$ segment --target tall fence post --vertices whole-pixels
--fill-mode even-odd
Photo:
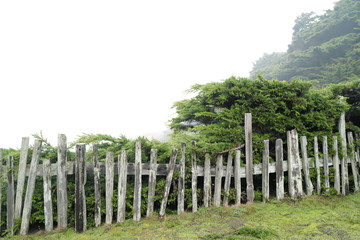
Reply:
[[[141,199],[142,179],[142,170],[141,151],[141,142],[136,142],[135,151],[135,166],[134,164],[135,169],[134,198],[133,204],[134,208],[134,212],[133,219],[135,221],[140,221],[141,217]]]
[[[296,130],[292,130],[288,132],[288,165],[289,187],[289,193],[291,198],[297,198],[302,196],[303,192],[302,186],[301,173],[300,168],[301,164],[299,152],[299,148],[298,135]]]
[[[45,231],[48,232],[53,230],[53,211],[52,206],[51,185],[51,164],[49,159],[45,159],[44,161],[43,159],[43,188],[44,194],[43,192],[44,200],[44,205],[45,225]]]
[[[333,136],[333,150],[334,154],[333,157],[334,175],[334,187],[337,192],[337,194],[340,194],[341,192],[340,175],[339,162],[338,147],[338,143],[337,136]]]
[[[341,162],[341,170],[342,190],[342,195],[348,195],[349,191],[349,185],[348,172],[347,153],[346,133],[345,124],[345,113],[342,113],[340,117],[338,126],[341,139],[341,151],[342,155]]]
[[[112,203],[114,184],[114,157],[112,152],[108,152],[107,151],[106,156],[105,166],[106,170],[106,213],[105,224],[111,224],[113,219],[113,207]]]
[[[128,163],[127,156],[127,152],[128,151],[124,150],[121,152],[121,156],[119,156],[118,161],[119,174],[118,179],[118,207],[117,218],[117,222],[123,222],[125,221],[126,209],[126,197],[127,171],[127,167]]]
[[[255,195],[254,195],[253,174],[253,153],[252,132],[252,117],[251,113],[245,113],[245,147],[246,167],[246,174],[247,190],[246,188],[247,196],[247,201],[251,204],[254,200]]]
[[[314,155],[316,171],[317,175],[316,188],[317,194],[320,194],[321,192],[321,180],[320,165],[318,149],[318,139],[316,135],[314,138]]]
[[[25,235],[28,233],[29,227],[30,218],[32,206],[32,199],[35,187],[36,176],[36,172],[40,155],[42,142],[41,140],[35,139],[33,150],[32,159],[31,161],[29,174],[28,181],[24,203],[20,232],[21,235]]]
[[[223,172],[223,156],[224,155],[220,154],[217,156],[216,165],[215,181],[214,192],[214,198],[213,202],[215,207],[219,207],[220,206],[221,198],[221,191]]]
[[[269,199],[269,140],[264,140],[264,148],[262,166],[262,188],[263,202],[267,202],[265,201]]]
[[[236,192],[236,196],[235,203],[236,205],[240,205],[241,203],[241,178],[240,174],[241,160],[241,152],[240,150],[236,150],[235,156],[234,169],[234,179]]]
[[[210,195],[211,189],[211,183],[210,166],[210,154],[208,153],[205,154],[204,172],[204,207],[208,207],[210,206],[211,198],[211,193]]]
[[[277,139],[276,142],[275,150],[276,150],[276,174],[276,196],[278,200],[280,200],[284,198],[284,180],[283,161],[283,142],[281,139]]]
[[[85,185],[86,171],[85,167],[86,151],[86,145],[84,144],[77,144],[76,147],[76,151],[75,174],[75,228],[76,232],[80,233],[86,230],[86,212],[85,191]]]
[[[185,182],[185,157],[186,145],[185,143],[181,143],[181,156],[179,164],[180,170],[180,172],[178,180],[178,199],[177,214],[180,214],[184,212],[184,200]]]
[[[148,204],[146,217],[147,215],[147,217],[151,216],[154,211],[154,199],[156,187],[156,183],[157,167],[157,160],[158,150],[156,149],[151,149],[150,164],[149,178],[148,195]],[[185,168],[184,171],[185,173]],[[179,184],[180,186],[180,181]]]
[[[228,155],[226,171],[225,178],[224,189],[224,193],[223,204],[226,208],[228,206],[230,190],[231,179],[232,173],[232,167],[233,157],[234,157],[232,152],[229,152]]]
[[[100,179],[100,169],[98,155],[98,146],[99,145],[95,144],[93,146],[93,154],[94,174],[94,215],[95,227],[99,227],[101,224],[101,198]]]
[[[354,184],[354,188],[355,192],[358,192],[359,190],[359,173],[356,161],[355,160],[355,156],[356,156],[354,144],[353,133],[351,132],[349,132],[347,133],[349,146],[351,152],[350,156],[350,160],[352,169]]]
[[[14,225],[14,186],[13,167],[13,156],[8,156],[7,161],[7,208],[7,229],[10,230],[10,234],[13,235],[14,233],[13,229]]]
[[[197,162],[195,149],[194,148],[191,152],[192,171],[192,212],[197,212],[197,179],[198,175],[197,170]],[[193,147],[195,147],[197,142],[193,141],[192,142]]]
[[[19,219],[21,216],[22,205],[24,186],[25,182],[26,170],[27,158],[28,154],[29,142],[29,137],[23,137],[20,152],[19,167],[18,171],[17,184],[16,194],[15,207],[15,219]]]
[[[65,135],[63,134],[59,134],[58,137],[58,148],[57,171],[57,219],[58,225],[56,226],[60,229],[66,228],[67,226],[67,212],[68,208],[67,189],[67,174],[66,170],[67,158],[67,140]]]
[[[313,191],[313,186],[310,177],[309,166],[309,162],[307,152],[307,140],[306,136],[301,136],[300,139],[301,149],[303,161],[302,162],[303,166],[303,170],[305,179],[306,192],[308,196],[311,196]]]

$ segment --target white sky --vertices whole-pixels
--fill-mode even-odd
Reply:
[[[0,148],[20,148],[21,137],[41,132],[55,146],[58,133],[65,133],[70,141],[82,133],[102,133],[117,136],[124,134],[130,138],[166,130],[167,121],[175,116],[171,107],[174,102],[187,98],[184,92],[197,82],[201,84],[226,79],[232,75],[247,77],[253,63],[266,52],[285,51],[291,40],[292,29],[295,18],[303,12],[314,11],[318,13],[333,7],[335,0],[217,0],[191,0],[173,1],[169,0],[95,1],[61,0],[31,1],[1,0],[0,8]]]

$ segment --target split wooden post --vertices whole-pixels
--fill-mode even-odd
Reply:
[[[232,152],[229,152],[228,155],[226,171],[225,178],[224,188],[224,192],[223,205],[226,207],[228,207],[229,197],[228,197],[230,193],[230,186],[231,182],[233,157],[234,157]]]
[[[198,175],[197,170],[197,162],[195,149],[194,148],[191,152],[192,171],[192,212],[197,212],[197,179]],[[193,147],[195,147],[197,142],[193,141],[192,142]]]
[[[351,132],[349,132],[347,133],[349,146],[351,152],[350,156],[350,160],[352,169],[354,184],[354,191],[357,192],[359,191],[359,173],[355,159],[355,154],[356,156],[354,145],[353,133]]]
[[[67,217],[68,204],[67,191],[67,174],[66,170],[67,160],[67,140],[65,134],[58,134],[58,148],[57,171],[57,221],[58,223],[57,228],[62,229],[67,227],[68,218]]]
[[[339,161],[338,148],[338,141],[337,136],[333,136],[333,150],[334,154],[333,157],[334,175],[334,187],[338,194],[342,193],[341,192],[340,175]]]
[[[29,227],[30,218],[32,206],[32,199],[35,187],[36,176],[36,172],[40,155],[41,151],[41,149],[42,141],[38,139],[35,139],[30,167],[29,175],[28,180],[24,202],[24,206],[23,208],[21,225],[20,229],[20,233],[21,235],[25,235],[28,233]]]
[[[94,213],[95,227],[99,227],[101,224],[101,198],[100,179],[100,169],[98,155],[98,146],[99,145],[95,144],[93,146],[93,154],[94,174],[94,202]]]
[[[112,152],[107,152],[106,155],[105,167],[106,171],[106,188],[105,186],[106,192],[106,213],[105,224],[111,224],[113,219],[113,207],[112,203],[114,184],[114,157]]]
[[[264,140],[264,148],[262,166],[262,190],[263,202],[266,202],[269,198],[269,140]]]
[[[221,198],[221,191],[223,172],[223,156],[224,155],[220,154],[217,156],[216,165],[215,181],[214,192],[214,198],[213,202],[215,207],[219,207],[220,206]]]
[[[255,195],[254,195],[253,174],[253,153],[252,132],[252,114],[250,113],[245,113],[245,147],[246,167],[246,174],[247,190],[246,188],[247,196],[247,202],[251,204],[254,200]]]
[[[180,172],[178,180],[178,197],[177,214],[179,215],[184,212],[184,200],[185,194],[184,196],[185,186],[185,161],[186,145],[185,143],[181,143],[181,154],[180,163],[179,161]]]
[[[241,161],[241,152],[240,150],[236,150],[235,154],[234,171],[234,181],[235,185],[236,193],[235,205],[240,205],[241,203],[241,177],[240,173]]]
[[[161,206],[159,214],[160,217],[163,217],[165,214],[166,207],[170,190],[172,180],[175,167],[176,160],[177,154],[177,149],[173,149],[169,164],[168,171],[167,175],[166,180],[163,198],[161,204]]]
[[[3,177],[3,150],[4,149],[0,148],[0,177]],[[2,186],[2,181],[0,181],[0,206],[3,206],[2,205],[2,190],[1,192]],[[1,221],[1,216],[2,210],[1,212],[1,207],[0,208],[0,223]],[[0,225],[0,232],[1,230],[1,223]]]
[[[154,211],[154,201],[156,186],[157,165],[157,163],[158,149],[151,149],[150,164],[148,190],[148,203],[147,212],[146,216],[148,217],[152,215]],[[185,168],[184,171],[185,173]],[[180,186],[180,181],[179,184]]]
[[[8,156],[7,161],[7,230],[10,230],[10,234],[13,235],[14,233],[13,229],[14,225],[14,190],[13,163],[13,156]]]
[[[127,152],[128,151],[124,150],[121,152],[121,156],[119,156],[118,161],[118,167],[119,171],[118,180],[118,207],[117,218],[117,222],[123,222],[125,221],[126,209],[126,194],[127,174],[128,161],[127,158]],[[150,192],[150,188],[149,186],[149,190]]]
[[[85,192],[86,170],[85,166],[86,152],[86,144],[76,144],[76,150],[75,173],[75,228],[76,232],[80,233],[86,230],[86,211]]]
[[[290,198],[296,198],[301,197],[303,193],[300,167],[301,165],[299,151],[298,135],[296,130],[292,130],[288,132],[288,166],[289,190]]]
[[[310,178],[309,166],[309,162],[307,152],[307,140],[306,136],[301,136],[300,138],[302,157],[303,161],[302,162],[303,166],[303,170],[305,179],[306,193],[309,196],[311,196],[313,191],[313,185]]]
[[[341,165],[341,173],[342,191],[342,195],[348,195],[349,191],[349,185],[348,172],[347,153],[346,133],[345,124],[345,113],[342,113],[340,117],[338,126],[341,139]]]
[[[277,139],[275,148],[276,152],[275,151],[276,157],[276,196],[278,200],[280,200],[284,198],[284,180],[283,161],[283,142],[281,139]]]
[[[134,211],[133,220],[136,221],[140,221],[141,217],[141,199],[142,179],[142,170],[141,151],[141,142],[136,142],[135,151],[135,166],[134,164],[135,170],[134,199],[133,203]]]
[[[44,194],[43,192],[44,200],[44,206],[45,226],[45,231],[48,232],[53,230],[53,211],[52,206],[51,185],[51,164],[49,159],[45,159],[44,161],[43,159],[43,186]]]
[[[29,137],[23,137],[20,152],[19,167],[18,171],[17,184],[16,194],[15,205],[15,214],[14,218],[16,219],[21,218],[22,203],[23,197],[24,187],[25,183],[26,169],[27,160],[29,144]]]
[[[321,180],[320,165],[318,149],[318,139],[316,135],[314,138],[314,155],[316,171],[317,175],[316,188],[317,194],[320,194],[321,192]]]
[[[208,153],[205,154],[204,172],[204,207],[208,207],[210,206],[211,198],[211,193],[210,195],[211,189],[211,183],[210,166],[210,154]]]
[[[327,136],[324,136],[323,139],[323,159],[324,175],[325,177],[324,186],[327,192],[328,191],[329,191],[330,186],[329,175],[329,160],[328,149],[328,145]]]

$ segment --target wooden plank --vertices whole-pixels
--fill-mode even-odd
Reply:
[[[355,157],[356,153],[355,154],[354,140],[352,131],[347,133],[348,139],[348,143],[350,151],[351,152],[349,157],[350,159],[352,171],[354,183],[354,191],[357,192],[359,191],[359,179],[360,179]]]
[[[288,165],[289,187],[289,193],[291,198],[297,198],[301,197],[303,193],[302,184],[301,173],[300,169],[301,163],[300,159],[299,150],[298,135],[296,130],[292,130],[288,132]]]
[[[252,132],[252,117],[251,113],[245,113],[245,122],[244,126],[245,130],[245,147],[246,167],[246,174],[247,190],[246,188],[247,196],[247,202],[251,204],[254,200],[255,195],[254,194],[253,173],[253,153]]]
[[[326,190],[327,191],[328,191],[330,187],[329,172],[329,160],[328,149],[328,145],[327,136],[324,136],[323,139],[323,153],[324,175],[325,179],[324,180],[324,186]]]
[[[43,186],[44,194],[43,192],[44,200],[44,209],[45,227],[45,231],[48,232],[53,230],[53,212],[52,205],[51,186],[50,163],[50,159],[44,159],[43,162],[43,168],[44,172],[43,179]]]
[[[20,152],[19,166],[18,170],[17,185],[16,193],[15,206],[15,219],[21,218],[22,204],[23,196],[25,181],[25,176],[27,160],[29,144],[29,137],[23,137]]]
[[[315,166],[317,175],[316,188],[317,194],[320,194],[321,192],[321,178],[320,165],[318,149],[318,139],[316,135],[314,138],[314,152]]]
[[[241,203],[241,176],[240,172],[241,164],[241,152],[240,150],[236,150],[235,153],[234,170],[234,181],[235,185],[236,193],[235,205],[240,205]]]
[[[106,168],[106,188],[105,186],[106,192],[106,213],[105,224],[111,224],[113,219],[113,207],[112,202],[114,186],[114,157],[112,152],[107,152],[106,155],[106,160],[105,164]]]
[[[263,202],[266,202],[269,198],[269,140],[264,140],[264,149],[263,153],[262,170],[262,192]]]
[[[179,215],[183,213],[184,211],[185,184],[185,161],[186,145],[185,143],[181,143],[181,156],[179,164],[180,170],[178,181],[178,197],[177,214]]]
[[[13,156],[8,156],[7,161],[7,229],[12,236],[14,233],[14,202],[14,182],[13,171],[14,173],[13,166]]]
[[[340,162],[339,163],[338,146],[338,141],[337,136],[333,136],[333,153],[334,153],[333,157],[334,175],[334,188],[337,192],[339,194],[341,193],[340,176],[340,170],[339,166]]]
[[[223,205],[226,207],[228,207],[229,201],[230,187],[231,181],[231,177],[233,174],[233,170],[232,165],[234,156],[232,152],[229,152],[228,155],[226,171],[225,177],[224,188],[224,192]]]
[[[101,224],[101,198],[100,179],[100,172],[98,154],[98,146],[99,145],[95,144],[93,146],[93,154],[94,174],[94,213],[95,227],[99,227]]]
[[[280,200],[284,198],[284,179],[283,160],[283,142],[281,139],[277,139],[276,142],[275,148],[276,160],[276,196],[278,200]]]
[[[215,207],[219,207],[220,206],[221,198],[221,191],[223,172],[223,156],[224,155],[220,154],[217,156],[216,165],[216,172],[215,179],[214,194],[214,198],[213,202]]]
[[[141,142],[136,142],[135,151],[135,175],[134,194],[134,199],[133,203],[134,211],[133,220],[136,221],[140,221],[141,217],[141,194],[142,184],[142,180],[141,153]]]
[[[58,150],[57,169],[56,167],[57,175],[57,219],[58,223],[57,228],[60,229],[66,228],[68,220],[67,215],[68,206],[67,191],[67,140],[65,134],[58,134]]]
[[[169,164],[169,170],[167,175],[166,180],[163,198],[161,204],[159,215],[161,218],[164,217],[167,203],[171,185],[172,180],[175,167],[176,160],[177,154],[177,149],[173,149]]]
[[[348,195],[349,193],[349,184],[348,173],[347,154],[347,148],[346,137],[345,118],[345,113],[342,113],[340,117],[338,126],[341,140],[341,157],[341,173],[342,191],[342,195]]]
[[[311,196],[313,191],[313,185],[310,178],[309,165],[308,157],[307,152],[307,140],[306,136],[301,136],[300,139],[301,148],[302,156],[302,160],[304,176],[305,180],[306,194],[309,196]]]
[[[85,180],[86,178],[85,173],[86,173],[85,169],[86,153],[86,145],[84,144],[77,144],[75,148],[76,148],[75,181],[75,228],[76,232],[80,233],[86,230],[86,212],[85,191]]]
[[[192,212],[197,212],[197,179],[198,175],[197,170],[197,163],[196,154],[195,150],[192,150],[191,153],[192,172]],[[193,141],[192,142],[193,147],[195,147],[197,142]]]
[[[3,150],[4,149],[0,148],[0,178],[3,177],[4,172],[3,163]],[[2,212],[1,210],[2,202],[2,187],[3,185],[1,180],[0,182],[0,224],[1,222],[2,217],[1,219]],[[1,231],[1,223],[0,225],[0,233]]]
[[[123,222],[125,221],[126,213],[126,198],[127,170],[127,166],[128,162],[127,151],[123,150],[120,157],[118,158],[119,164],[118,186],[118,207],[117,218],[117,222]]]
[[[156,186],[157,165],[157,163],[158,149],[151,149],[150,162],[149,180],[148,187],[148,203],[146,216],[148,217],[153,215],[154,209],[154,201]]]
[[[30,171],[27,186],[26,193],[24,201],[24,205],[23,209],[21,225],[20,230],[20,234],[25,236],[28,232],[29,228],[30,218],[32,206],[32,199],[35,187],[36,175],[36,171],[41,151],[42,141],[38,139],[35,139],[32,156],[30,167]]]
[[[210,165],[210,154],[208,153],[205,154],[204,171],[204,207],[208,207],[210,206],[211,198],[211,184]]]

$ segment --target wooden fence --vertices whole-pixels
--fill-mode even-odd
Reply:
[[[137,142],[135,148],[135,163],[128,163],[127,151],[122,151],[115,162],[113,153],[107,152],[105,162],[99,162],[97,145],[93,146],[93,162],[85,162],[86,144],[77,144],[75,148],[76,156],[76,162],[67,161],[67,143],[65,134],[58,134],[58,154],[57,163],[52,164],[46,159],[39,165],[39,160],[42,144],[41,140],[35,140],[30,165],[26,166],[29,144],[29,138],[23,138],[21,147],[15,196],[15,191],[13,165],[13,157],[8,157],[5,165],[0,164],[0,172],[7,180],[7,228],[9,232],[13,231],[14,220],[21,218],[20,234],[25,236],[28,232],[32,205],[32,200],[37,176],[43,176],[45,231],[53,230],[53,215],[51,191],[51,176],[57,176],[57,228],[66,228],[68,224],[67,210],[68,206],[67,175],[75,175],[75,228],[78,233],[86,230],[87,221],[85,185],[88,178],[94,178],[95,199],[94,215],[96,228],[101,225],[101,206],[100,181],[100,175],[105,173],[106,211],[105,224],[112,224],[114,215],[112,201],[114,189],[114,178],[118,177],[117,196],[118,204],[116,216],[116,221],[121,222],[125,221],[127,176],[134,175],[133,220],[138,222],[141,218],[141,202],[142,176],[148,176],[148,196],[146,216],[151,216],[154,211],[154,201],[156,180],[157,176],[167,176],[159,212],[160,217],[164,217],[170,190],[172,185],[174,172],[179,172],[178,183],[177,214],[184,213],[185,185],[185,162],[186,144],[181,144],[179,154],[177,148],[173,150],[168,164],[157,164],[157,150],[152,148],[150,156],[150,163],[142,163],[141,143]],[[262,183],[261,189],[264,202],[270,197],[269,178],[269,173],[276,173],[276,192],[271,194],[280,200],[285,197],[284,175],[287,171],[288,183],[288,197],[297,198],[306,195],[311,195],[315,192],[319,194],[322,187],[326,189],[333,187],[339,193],[345,195],[349,193],[349,164],[351,168],[354,190],[359,192],[359,149],[354,148],[354,138],[352,132],[345,133],[345,122],[343,114],[339,122],[340,142],[340,151],[338,147],[338,139],[334,135],[332,150],[333,154],[329,157],[327,136],[322,138],[322,148],[319,154],[318,137],[314,138],[313,154],[315,158],[308,158],[307,137],[301,136],[299,140],[296,130],[288,131],[287,136],[287,160],[284,160],[284,145],[281,139],[276,140],[275,147],[275,163],[269,163],[269,140],[265,140],[262,163],[253,165],[253,156],[251,114],[247,113],[245,117],[245,166],[240,162],[243,157],[240,149],[221,153],[216,156],[216,166],[212,168],[209,154],[205,155],[204,166],[197,166],[196,152],[191,151],[191,173],[192,211],[197,212],[198,203],[202,202],[204,207],[224,205],[228,206],[229,202],[228,195],[233,181],[236,194],[235,204],[239,205],[244,194],[241,188],[241,179],[246,180],[246,201],[250,203],[255,200],[253,175],[261,175]],[[197,188],[199,179],[203,179],[203,201],[198,201]],[[334,176],[334,185],[330,187],[329,166],[333,166]],[[310,168],[316,169],[316,181],[312,182],[310,178]],[[322,183],[320,168],[323,168],[324,177]],[[223,166],[223,159],[227,155],[227,165]],[[0,148],[0,160],[3,160],[3,152]],[[24,190],[27,175],[27,182],[24,200]],[[178,158],[180,163],[175,164]],[[2,198],[0,190],[0,203]]]

